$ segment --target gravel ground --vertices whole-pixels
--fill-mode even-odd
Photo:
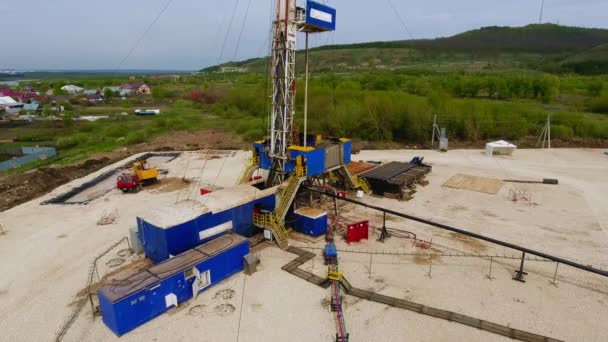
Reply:
[[[608,159],[600,149],[554,149],[548,150],[518,150],[513,157],[488,158],[477,150],[456,150],[445,153],[430,151],[361,151],[353,160],[407,160],[421,154],[434,167],[427,187],[419,187],[412,201],[406,202],[366,197],[371,203],[452,225],[601,268],[608,269]],[[247,161],[247,151],[211,160],[206,153],[189,152],[162,166],[170,171],[166,177],[189,178],[192,185],[171,192],[145,191],[135,194],[124,194],[114,190],[86,205],[39,205],[43,200],[57,195],[122,162],[57,188],[49,194],[0,213],[0,222],[7,233],[0,237],[0,327],[2,341],[50,341],[71,312],[86,281],[89,265],[95,256],[126,235],[137,214],[153,207],[172,207],[176,202],[199,199],[198,188],[206,186],[220,188],[234,185]],[[556,264],[541,262],[527,262],[528,282],[524,284],[510,280],[518,260],[494,259],[491,281],[487,279],[489,260],[476,257],[437,257],[432,259],[429,278],[429,258],[408,239],[392,238],[383,243],[371,240],[349,245],[338,238],[342,270],[355,286],[568,341],[605,341],[608,334],[604,319],[608,316],[608,282],[603,278],[563,266],[559,268],[557,286],[550,285]],[[331,294],[281,270],[281,266],[296,257],[275,247],[268,246],[257,252],[262,262],[254,276],[236,275],[206,291],[193,300],[122,337],[121,341],[167,341],[186,340],[209,341],[331,341],[335,335],[335,321],[326,304]],[[346,325],[353,341],[507,341],[505,338],[457,324],[346,296],[345,301]],[[434,241],[431,252],[500,255],[512,255],[516,252],[389,216],[388,227],[415,232],[420,239]],[[507,184],[495,195],[445,188],[440,185],[456,173],[495,178],[559,178],[560,185]],[[66,336],[65,341],[113,341],[118,339],[98,318],[92,321],[90,307],[86,306]],[[381,214],[351,205],[341,205],[340,214],[347,219],[369,219],[373,225],[380,225]],[[123,245],[100,261],[100,276],[112,270],[117,258],[132,259],[118,254]],[[116,224],[97,227],[96,222],[102,214],[118,209],[119,217]],[[318,256],[301,267],[322,276],[327,270]],[[531,201],[511,202],[508,190],[531,193]],[[323,242],[291,241],[295,245],[320,253]],[[413,255],[382,255],[370,253],[417,254]]]

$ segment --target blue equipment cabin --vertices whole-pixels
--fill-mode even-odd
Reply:
[[[234,187],[213,192],[205,195],[205,206],[201,203],[183,202],[171,207],[151,208],[137,218],[138,232],[145,254],[149,258],[156,264],[213,239],[230,231],[245,237],[251,237],[262,231],[253,224],[253,215],[255,210],[274,210],[276,198],[274,193],[277,189],[260,190],[249,185],[240,185]]]
[[[289,146],[289,155],[290,159],[285,166],[287,172],[292,173],[295,169],[295,161],[298,156],[303,156],[306,168],[306,175],[310,177],[317,176],[327,172],[349,164],[351,160],[352,143],[349,139],[343,138],[333,138],[322,140],[320,136],[310,135],[306,136],[307,146]],[[268,141],[259,141],[253,144],[254,150],[259,161],[259,167],[266,170],[270,169],[272,163],[268,155]],[[304,140],[303,135],[300,135],[300,141]]]
[[[201,292],[244,269],[244,256],[248,254],[250,246],[248,240],[236,234],[227,234],[136,274],[103,287],[97,292],[103,321],[118,337],[159,316],[170,309],[194,297]]]

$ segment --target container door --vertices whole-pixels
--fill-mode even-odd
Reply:
[[[325,148],[325,168],[326,170],[331,168],[337,166],[341,165],[341,152],[340,154],[341,145],[330,145]]]
[[[193,298],[196,298],[199,292],[203,289],[207,287],[211,284],[210,274],[210,270],[201,273],[196,267],[193,267],[193,273],[195,276],[195,278],[192,284]]]

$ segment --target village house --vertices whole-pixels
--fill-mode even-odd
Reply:
[[[40,95],[38,91],[37,91],[33,88],[28,86],[21,88],[21,94],[20,101],[26,103],[36,103],[40,100]]]
[[[142,82],[135,82],[131,83],[126,83],[120,86],[120,96],[142,95],[147,95],[151,94],[151,90],[150,86]]]
[[[8,96],[0,96],[0,108],[3,108],[6,113],[12,114],[20,112],[23,109],[24,105],[23,103],[15,101],[14,99]]]
[[[103,101],[103,97],[99,94],[87,94],[85,96],[88,102],[93,103],[98,103]]]
[[[20,100],[21,94],[21,93],[16,91],[9,88],[0,88],[0,97],[10,97],[17,100]]]
[[[82,92],[83,92],[84,89],[75,85],[67,84],[69,85],[65,85],[60,89],[62,90],[69,94],[78,94]]]
[[[83,91],[82,94],[86,96],[89,95],[101,95],[101,91],[98,89],[87,89]]]

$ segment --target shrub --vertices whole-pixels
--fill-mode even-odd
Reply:
[[[551,128],[551,136],[552,138],[561,139],[565,139],[572,138],[574,134],[572,128],[567,126],[561,125],[552,125]]]
[[[37,129],[35,130],[26,130],[22,132],[18,133],[16,140],[22,142],[35,142],[51,140],[53,139],[54,133],[43,129]]]
[[[105,134],[110,137],[114,138],[125,137],[129,132],[129,127],[122,125],[112,125],[106,129]]]
[[[76,134],[72,135],[63,137],[60,137],[56,140],[55,145],[57,148],[62,149],[72,148],[83,144],[87,144],[88,138],[86,134]]]
[[[602,97],[596,98],[591,100],[589,104],[588,109],[593,112],[602,113],[608,114],[608,96],[604,96]]]
[[[128,134],[125,140],[125,143],[129,145],[137,144],[141,143],[145,141],[145,134],[142,132],[137,131],[133,131]]]

